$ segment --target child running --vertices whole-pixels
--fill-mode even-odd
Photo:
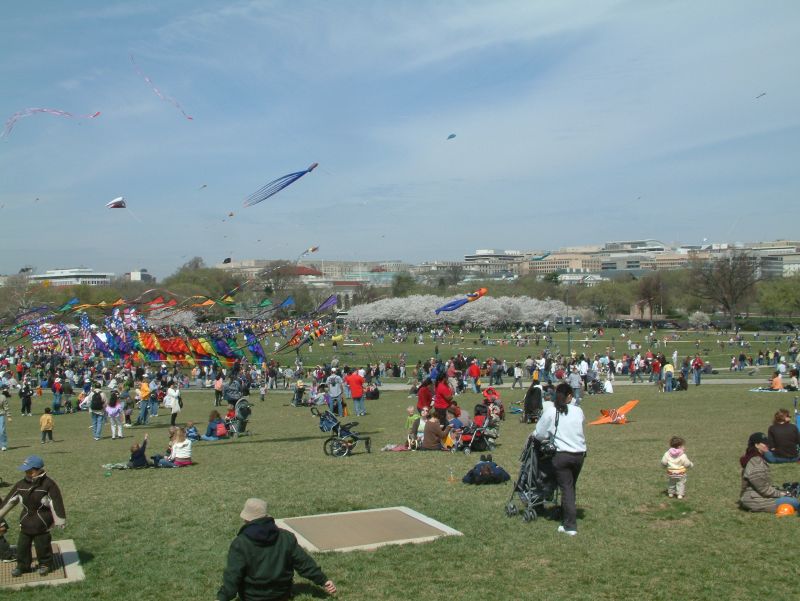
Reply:
[[[683,499],[685,495],[686,473],[687,469],[694,466],[686,455],[684,446],[686,442],[682,438],[675,436],[669,440],[670,447],[664,454],[661,461],[662,465],[667,468],[668,484],[668,497],[672,498],[676,496],[679,499]]]

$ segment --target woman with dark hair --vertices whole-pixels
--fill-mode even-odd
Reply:
[[[582,468],[587,449],[583,429],[584,415],[580,407],[572,403],[573,397],[572,387],[565,383],[561,383],[556,388],[554,405],[546,404],[533,435],[539,442],[550,441],[555,445],[556,452],[552,460],[556,480],[561,491],[561,510],[562,524],[558,528],[558,532],[573,536],[577,535],[576,490],[576,483]]]
[[[763,454],[764,459],[769,463],[786,463],[797,462],[800,458],[800,453],[798,453],[798,447],[800,444],[800,433],[791,416],[787,409],[780,409],[775,413],[773,424],[769,428],[767,434],[769,450]]]
[[[742,508],[754,512],[775,512],[780,504],[791,504],[796,510],[800,508],[800,504],[797,498],[790,496],[787,491],[780,490],[772,486],[768,465],[763,456],[769,451],[767,436],[761,432],[756,432],[749,437],[746,452],[740,459],[740,463],[743,469],[742,474],[742,483],[739,503]]]

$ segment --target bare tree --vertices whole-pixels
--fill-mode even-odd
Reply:
[[[639,298],[637,302],[643,317],[645,307],[649,309],[650,327],[653,328],[653,319],[654,307],[657,303],[662,292],[663,285],[660,274],[657,272],[651,275],[646,275],[639,280],[637,293]]]
[[[696,262],[691,269],[692,288],[695,295],[700,298],[714,302],[722,308],[729,317],[731,329],[735,330],[737,314],[739,310],[754,293],[756,284],[760,280],[757,259],[744,253],[737,253],[730,256],[706,262]]]

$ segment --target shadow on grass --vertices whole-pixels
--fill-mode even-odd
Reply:
[[[303,582],[299,583],[295,583],[292,588],[292,596],[295,597],[301,595],[306,595],[313,598],[323,599],[330,598],[322,589],[312,584]]]
[[[90,562],[95,558],[94,554],[88,551],[82,550],[77,550],[78,555],[80,564],[84,565]]]
[[[319,440],[321,444],[326,439],[316,435],[309,436],[302,436],[278,438],[268,438],[256,440],[252,439],[252,436],[246,436],[238,439],[237,438],[217,441],[203,441],[210,443],[208,447],[235,444],[254,444],[271,443],[294,442],[303,442],[311,440]],[[367,431],[358,433],[362,436],[367,436],[381,433],[381,431]]]

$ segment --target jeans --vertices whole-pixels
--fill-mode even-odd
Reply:
[[[140,413],[137,419],[137,424],[146,425],[149,419],[149,408],[150,404],[148,400],[143,400],[139,402]]]
[[[366,413],[364,397],[362,395],[361,397],[353,398],[354,406],[354,410],[358,416]]]
[[[330,408],[331,412],[336,413],[340,418],[343,414],[342,401],[342,397],[343,396],[339,395],[335,397],[331,396],[330,399]]]
[[[8,441],[7,437],[6,426],[6,415],[0,415],[0,448],[7,448]]]
[[[775,499],[775,504],[776,510],[779,505],[784,504],[789,504],[793,506],[796,510],[800,510],[800,502],[797,498],[789,496],[786,496]]]
[[[52,404],[52,413],[56,414],[60,413],[62,393],[54,393]]]
[[[788,458],[782,457],[775,455],[772,451],[768,451],[763,454],[763,456],[766,462],[778,464],[779,463],[791,463],[800,461],[800,456],[796,456],[792,458]]]
[[[701,383],[701,377],[702,371],[699,369],[693,369],[693,373],[694,383],[696,385],[700,385]]]
[[[217,441],[221,438],[214,436],[200,435],[200,440],[207,441]]]
[[[104,416],[101,412],[100,414],[93,412],[91,412],[93,435],[94,438],[97,439],[101,438],[102,434],[102,429],[104,422]]]
[[[159,404],[158,399],[151,396],[150,403],[150,414],[153,418],[158,416],[158,412]]]
[[[673,388],[672,381],[673,380],[672,373],[667,373],[665,377],[665,381],[664,390],[666,392],[671,392]]]

